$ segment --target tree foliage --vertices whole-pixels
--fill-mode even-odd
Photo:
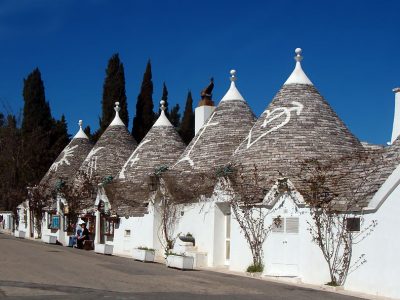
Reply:
[[[152,97],[153,93],[153,87],[151,65],[150,59],[147,64],[145,72],[143,76],[140,92],[137,98],[136,109],[136,114],[133,120],[132,134],[138,143],[140,142],[151,128],[154,123],[155,115],[153,110],[154,106]]]
[[[344,284],[349,274],[367,261],[363,253],[359,257],[353,258],[353,246],[368,237],[377,225],[376,219],[366,224],[361,208],[363,202],[373,193],[366,185],[370,177],[375,173],[379,163],[379,159],[371,159],[366,153],[338,159],[324,160],[311,159],[302,163],[299,189],[310,209],[311,219],[308,223],[313,242],[319,247],[328,266],[330,274],[330,280],[329,285],[340,286]],[[353,220],[358,220],[360,226],[359,230],[355,230],[347,223]],[[351,174],[356,174],[356,178],[351,179]]]
[[[180,111],[179,113],[180,108],[179,104],[177,104],[173,106],[169,113],[169,119],[172,125],[177,129],[179,129],[181,123],[180,120],[181,116]]]
[[[127,101],[125,86],[125,79],[124,68],[123,64],[120,60],[118,53],[112,55],[108,62],[106,72],[106,76],[104,80],[103,86],[102,107],[102,115],[99,121],[100,126],[98,130],[93,134],[93,140],[96,141],[106,129],[112,121],[115,115],[114,106],[118,101],[121,109],[119,113],[121,119],[127,127],[128,126],[129,120]]]
[[[193,110],[193,101],[191,91],[189,91],[187,96],[184,113],[182,119],[182,123],[181,121],[179,132],[181,137],[185,144],[189,144],[193,137],[194,137],[195,123],[195,116]]]
[[[59,120],[54,119],[51,115],[49,103],[46,101],[45,94],[44,84],[41,78],[41,74],[38,67],[24,79],[24,86],[23,90],[24,104],[22,119],[18,116],[12,115],[8,115],[5,121],[4,116],[0,129],[0,208],[15,211],[17,205],[26,199],[28,195],[27,191],[27,187],[33,187],[37,185],[59,154],[69,142],[69,136],[67,132],[67,124],[64,116]]]

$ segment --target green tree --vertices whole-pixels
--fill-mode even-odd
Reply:
[[[188,145],[194,136],[194,128],[195,122],[194,118],[195,118],[193,110],[193,101],[191,91],[189,91],[187,96],[185,108],[180,127],[179,132],[181,136],[183,141]]]
[[[166,106],[165,113],[168,118],[169,117],[168,104],[168,90],[166,85],[164,81],[163,86],[162,95],[161,100],[164,100],[165,102],[165,108]],[[161,112],[161,109],[160,108],[158,114],[162,113]]]
[[[49,104],[46,100],[44,86],[39,69],[35,68],[24,81],[23,96],[24,100],[23,117],[21,130],[23,135],[21,136],[23,157],[24,164],[21,165],[21,177],[18,179],[26,186],[32,186],[38,183],[56,158],[69,141],[69,137],[67,131],[67,126],[64,115],[59,122],[52,117]]]
[[[144,74],[140,92],[137,98],[136,109],[136,114],[133,120],[132,134],[138,143],[143,139],[154,123],[155,115],[154,110],[153,112],[154,106],[152,97],[153,91],[152,75],[151,66],[151,61],[149,60],[147,64],[146,69]]]
[[[180,108],[179,104],[175,104],[177,105],[173,106],[169,114],[169,119],[172,124],[175,128],[179,128],[180,126],[180,120],[181,114],[179,112]]]
[[[51,157],[57,157],[69,142],[70,140],[70,136],[68,133],[67,123],[64,115],[63,114],[60,120],[53,119],[53,124],[50,137],[50,142],[51,148],[49,149],[51,152]]]
[[[23,117],[22,126],[22,130],[24,134],[31,133],[39,128],[45,131],[51,130],[52,124],[52,118],[49,105],[45,98],[45,91],[43,82],[41,78],[41,74],[38,68],[35,68],[28,76],[24,81],[23,96],[24,100]]]
[[[120,116],[125,125],[128,126],[129,120],[127,104],[127,100],[125,86],[125,79],[124,68],[123,64],[120,60],[118,53],[112,55],[108,62],[108,65],[106,71],[106,75],[103,86],[102,109],[102,115],[99,120],[100,128],[94,133],[93,137],[96,141],[106,129],[112,121],[115,115],[114,106],[115,102],[119,102],[121,109],[119,113]]]

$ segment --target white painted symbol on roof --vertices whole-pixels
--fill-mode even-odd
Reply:
[[[90,178],[93,174],[93,170],[97,170],[97,156],[95,156],[100,150],[104,148],[105,147],[99,147],[95,149],[93,149],[91,150],[86,159],[87,165],[88,163],[87,172],[90,176]]]
[[[70,163],[68,159],[69,157],[73,157],[73,155],[74,149],[78,147],[78,145],[76,145],[72,147],[67,146],[62,153],[63,155],[63,157],[58,161],[54,162],[50,169],[50,171],[57,171],[59,166],[62,166],[63,164],[68,165],[70,165]]]
[[[276,108],[271,111],[267,110],[265,111],[266,115],[263,123],[261,126],[264,130],[271,122],[285,115],[285,119],[279,124],[269,129],[263,133],[257,138],[252,142],[252,131],[254,127],[250,130],[248,137],[246,138],[247,142],[246,149],[250,148],[253,145],[262,138],[268,134],[279,129],[284,126],[290,121],[291,117],[291,113],[292,111],[299,115],[300,115],[304,107],[302,103],[296,101],[292,101],[293,107],[282,107]]]
[[[121,170],[119,175],[119,179],[125,179],[125,173],[128,165],[130,162],[130,167],[132,167],[138,160],[139,162],[139,156],[138,158],[137,152],[142,146],[151,141],[152,140],[143,140],[139,145],[133,152],[125,163]]]
[[[193,161],[190,157],[190,155],[193,149],[202,135],[208,127],[218,125],[219,123],[220,122],[215,122],[211,123],[211,121],[213,118],[215,114],[215,111],[208,120],[206,124],[204,125],[203,126],[199,134],[189,150],[185,156],[176,163],[173,167],[174,167],[178,164],[184,161],[188,161],[191,167],[195,166]]]

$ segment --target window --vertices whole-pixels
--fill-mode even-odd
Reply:
[[[52,228],[52,215],[51,213],[47,213],[47,228],[50,229]]]
[[[273,219],[272,227],[271,232],[275,233],[299,234],[299,218],[297,217],[288,217],[284,218],[279,216]]]
[[[125,230],[124,236],[126,237],[130,237],[131,235],[131,230]]]
[[[352,218],[347,218],[346,221],[346,227],[347,231],[354,232],[359,232],[360,230],[360,219],[359,217],[356,217]]]
[[[295,217],[289,217],[287,218],[286,219],[286,233],[298,233],[299,231],[299,218]]]
[[[70,231],[69,228],[69,217],[68,215],[64,215],[63,221],[64,229],[63,227],[64,232],[66,232]]]
[[[284,231],[284,225],[283,218],[279,217],[273,219],[272,228],[272,232],[279,233],[283,233]]]

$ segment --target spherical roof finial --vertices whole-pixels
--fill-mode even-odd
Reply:
[[[296,48],[295,51],[296,54],[295,59],[298,63],[299,62],[304,58],[300,55],[302,54],[302,49],[300,48]]]
[[[120,108],[119,104],[121,104],[119,102],[115,102],[115,108],[114,108],[116,112],[119,112],[121,108]]]
[[[84,121],[80,120],[78,122],[79,127],[82,128],[83,122]]]
[[[231,77],[230,78],[231,81],[236,81],[237,77],[236,76],[236,70],[232,69],[230,72]]]
[[[167,110],[166,109],[166,105],[165,107],[166,101],[162,99],[160,102],[160,109],[163,111]]]

